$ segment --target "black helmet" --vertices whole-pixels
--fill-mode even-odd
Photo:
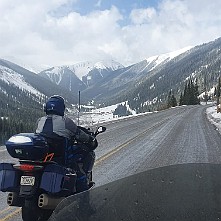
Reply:
[[[62,116],[64,116],[65,106],[64,102],[64,98],[58,95],[54,95],[50,97],[44,106],[44,110],[48,116],[48,114],[54,114]]]

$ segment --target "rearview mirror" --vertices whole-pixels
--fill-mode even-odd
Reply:
[[[106,131],[106,127],[102,126],[101,125],[98,129],[98,132],[101,133]]]
[[[106,131],[106,127],[102,126],[99,126],[97,129],[95,134],[98,135],[100,133],[102,133]]]

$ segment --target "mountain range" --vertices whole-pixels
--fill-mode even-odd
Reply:
[[[120,64],[112,60],[110,61],[92,62],[88,61],[79,63],[72,65],[66,66],[59,66],[50,68],[39,73],[39,75],[47,79],[56,84],[62,88],[68,88],[69,91],[74,93],[75,94],[88,88],[88,87],[97,83],[104,78],[106,78],[110,73],[124,67]]]
[[[42,105],[43,101],[49,96],[53,94],[59,94],[63,96],[68,103],[77,103],[77,99],[78,91],[81,91],[82,98],[82,102],[89,102],[93,100],[96,104],[101,104],[105,105],[114,104],[124,101],[128,101],[132,108],[136,109],[144,105],[150,105],[156,103],[156,101],[161,102],[165,101],[169,91],[173,90],[174,95],[178,97],[183,90],[186,80],[191,77],[197,79],[199,84],[199,88],[202,92],[206,86],[208,89],[217,84],[217,80],[220,75],[221,65],[221,37],[214,41],[193,47],[188,47],[178,51],[151,57],[132,65],[125,67],[119,63],[114,61],[106,61],[92,62],[88,61],[75,64],[53,67],[36,74],[9,61],[0,59],[0,96],[4,97],[11,93],[14,88],[21,91],[27,91],[29,95],[27,100],[31,98],[37,103]],[[19,102],[15,95],[10,98]]]

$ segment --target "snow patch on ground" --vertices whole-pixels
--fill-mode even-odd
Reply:
[[[83,126],[91,126],[95,124],[98,124],[106,122],[115,121],[122,119],[128,118],[144,114],[146,114],[148,113],[136,114],[136,111],[132,110],[129,106],[127,101],[125,101],[117,104],[105,107],[99,108],[96,109],[95,107],[91,106],[81,106],[84,108],[91,108],[90,111],[86,112],[81,112],[79,113],[80,121],[80,125]],[[126,105],[128,111],[130,111],[131,115],[122,117],[119,117],[113,114],[118,105]],[[75,113],[75,116],[77,116],[77,113]]]
[[[214,96],[215,88],[214,86],[213,88],[212,88],[208,91],[207,92],[207,96],[211,96],[212,98]],[[199,98],[204,99],[205,97],[205,92],[204,92],[200,94],[199,97]]]
[[[215,125],[217,129],[221,134],[221,113],[217,113],[217,106],[214,106],[207,108],[206,113],[207,113],[207,117],[211,123]]]
[[[84,125],[89,126],[106,122],[116,121],[121,119],[130,118],[142,115],[151,114],[155,112],[147,112],[138,114],[133,110],[131,110],[127,102],[123,102],[121,103],[109,106],[96,109],[95,107],[91,106],[83,106],[86,108],[90,108],[92,107],[91,111],[87,112],[81,112],[80,115],[80,122],[84,123],[79,125],[86,126]],[[206,109],[207,117],[211,123],[213,123],[221,133],[221,113],[217,113],[216,106],[212,106]],[[120,117],[113,115],[113,113],[119,104],[125,105],[126,103],[127,108],[131,113],[131,115],[122,117]],[[209,103],[201,102],[201,105],[206,105],[211,104],[213,103]],[[182,105],[185,106],[187,105]]]

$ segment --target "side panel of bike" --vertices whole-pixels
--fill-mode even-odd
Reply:
[[[75,173],[71,173],[65,169],[65,168],[55,164],[50,164],[45,167],[42,177],[40,187],[42,189],[47,193],[50,193],[56,195],[61,195],[70,194],[70,192],[74,193],[74,190],[76,182],[76,175]]]
[[[18,191],[20,182],[19,182],[21,174],[21,172],[16,170],[13,168],[13,164],[7,163],[1,163],[0,166],[0,191],[5,192],[14,192]]]
[[[42,190],[42,192],[48,193],[52,195],[63,195],[70,194],[70,190],[73,191],[75,186],[76,179],[76,175],[75,173],[71,173],[61,166],[60,166],[56,164],[50,164],[46,166],[42,172],[42,176],[38,178],[39,187],[38,187],[33,184],[33,187],[38,188]],[[13,167],[13,164],[7,163],[1,163],[0,166],[0,191],[7,192],[15,192],[19,193],[23,187],[24,189],[28,188],[32,188],[32,185],[21,185],[24,174],[26,179],[28,176],[21,171]],[[31,193],[30,194],[31,196],[32,192],[33,191],[26,191]],[[21,194],[24,195],[29,195],[27,194]]]

